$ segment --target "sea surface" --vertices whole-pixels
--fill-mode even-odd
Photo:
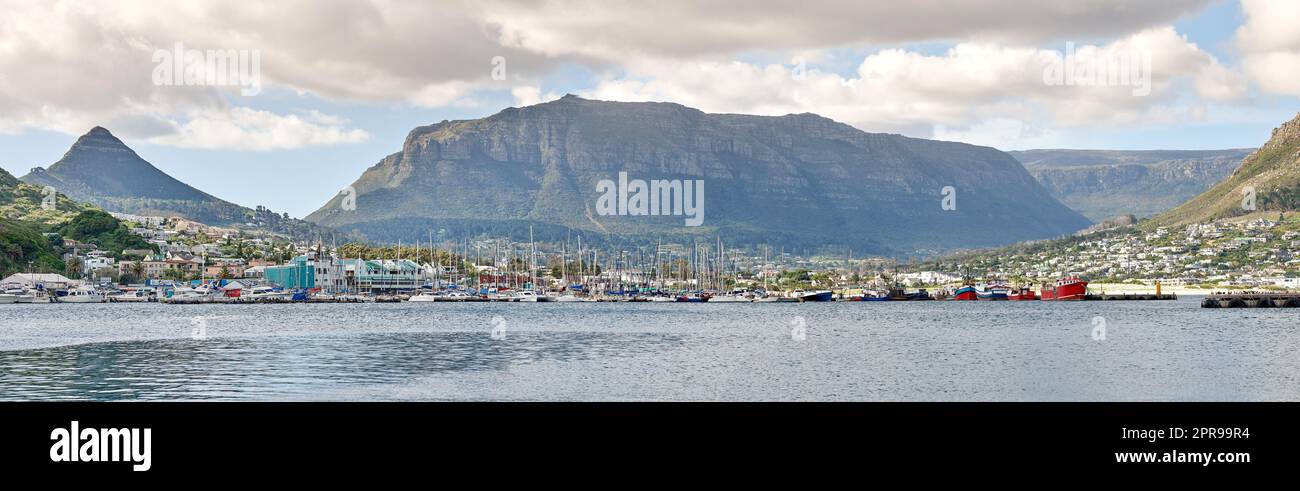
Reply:
[[[1196,296],[1174,301],[1056,302],[896,302],[775,304],[563,303],[288,304],[280,305],[44,304],[0,305],[0,400],[710,400],[1033,401],[1300,400],[1300,309],[1202,309]]]

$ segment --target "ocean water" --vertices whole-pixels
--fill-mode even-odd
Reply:
[[[1300,309],[1202,310],[1196,297],[1176,301],[1066,302],[893,302],[776,304],[564,303],[515,304],[497,303],[220,305],[106,304],[90,305],[0,305],[0,399],[9,400],[733,400],[1003,401],[1300,400]]]

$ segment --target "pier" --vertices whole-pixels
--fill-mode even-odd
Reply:
[[[1140,293],[1104,294],[1088,294],[1084,296],[1083,300],[1092,301],[1112,301],[1135,300],[1177,300],[1177,294],[1168,294],[1154,293],[1156,294]]]
[[[1300,307],[1300,292],[1265,293],[1261,292],[1242,292],[1240,293],[1217,293],[1207,296],[1200,305],[1204,308],[1293,308]]]

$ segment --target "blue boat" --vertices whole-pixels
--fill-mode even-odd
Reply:
[[[832,291],[828,290],[809,291],[797,290],[791,293],[791,298],[797,299],[798,301],[809,302],[829,302],[834,300],[834,295]]]

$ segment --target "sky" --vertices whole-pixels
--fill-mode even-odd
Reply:
[[[411,128],[450,119],[480,118],[510,107],[540,103],[571,93],[591,99],[676,102],[710,112],[774,115],[812,112],[870,131],[972,143],[1010,150],[1037,148],[1134,149],[1210,149],[1255,147],[1266,141],[1272,128],[1295,117],[1300,108],[1300,3],[1290,0],[1148,0],[818,1],[717,0],[689,1],[348,0],[251,2],[185,1],[0,0],[0,166],[18,176],[57,161],[77,137],[96,125],[106,127],[156,167],[204,191],[244,206],[262,205],[300,218],[315,210],[384,156],[398,151]],[[232,55],[222,71],[214,54]]]

